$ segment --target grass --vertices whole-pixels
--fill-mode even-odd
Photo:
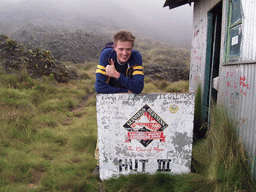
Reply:
[[[104,191],[108,192],[109,191],[113,192],[114,191],[132,191],[136,192],[145,191],[153,192],[158,191],[158,192],[173,191],[176,181],[176,177],[168,174],[161,174],[159,173],[154,175],[140,174],[134,174],[127,176],[122,176],[122,175],[117,179],[110,179],[104,182]]]
[[[170,82],[163,80],[153,80],[147,77],[145,77],[145,85],[142,93],[149,93],[160,92],[164,93],[179,92],[184,92],[182,93],[188,92],[189,88],[189,82],[187,81],[182,80],[175,82]]]
[[[177,188],[178,191],[251,191],[255,191],[251,176],[249,172],[247,160],[242,144],[238,140],[235,133],[236,127],[235,121],[230,118],[228,112],[223,107],[214,105],[211,110],[211,123],[205,139],[195,145],[193,149],[193,158],[192,163],[196,172],[194,173],[186,175],[179,180]]]
[[[93,94],[94,79],[86,81],[82,79],[77,81],[72,81],[67,84],[60,84],[56,82],[50,77],[45,77],[39,80],[30,79],[24,72],[19,75],[8,75],[1,71],[0,107],[0,191],[88,191],[97,191],[99,188],[97,179],[92,173],[96,163],[93,155],[96,143],[97,136],[95,100],[89,101],[90,105],[85,106],[81,111],[75,111],[81,101]]]
[[[81,79],[76,81],[71,81],[67,84],[56,83],[52,77],[45,77],[39,80],[30,79],[24,71],[19,75],[9,75],[0,70],[0,191],[99,191],[102,185],[105,191],[225,191],[237,191],[254,190],[248,170],[243,148],[236,138],[234,132],[235,126],[224,109],[213,108],[211,125],[206,138],[194,145],[192,162],[195,172],[185,175],[156,174],[152,175],[142,174],[123,176],[102,182],[91,173],[96,165],[94,154],[97,138],[96,111],[96,103],[94,87],[95,80],[94,73],[97,63],[93,62],[74,66],[68,63],[68,67],[76,67]],[[188,82],[183,81],[172,83],[164,81],[155,82],[146,77],[143,93],[158,92],[188,92]]]

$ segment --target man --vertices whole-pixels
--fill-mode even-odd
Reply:
[[[134,44],[135,38],[130,32],[126,31],[119,31],[114,36],[114,48],[107,48],[103,50],[100,56],[99,64],[96,71],[96,79],[95,88],[97,93],[132,93],[139,94],[143,90],[144,84],[144,76],[142,70],[142,58],[139,52],[132,50]]]
[[[139,52],[133,50],[135,38],[130,31],[118,31],[114,36],[114,48],[107,48],[103,50],[100,56],[99,64],[96,71],[96,78],[95,89],[97,93],[132,93],[139,94],[143,90],[144,84],[144,75],[142,71],[142,58]],[[98,141],[95,152],[95,158],[97,161],[97,166],[93,172],[97,177],[99,174],[99,160]]]

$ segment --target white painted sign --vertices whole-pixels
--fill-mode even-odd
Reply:
[[[138,95],[132,94],[99,94],[96,96],[97,102],[97,118],[98,130],[100,178],[103,180],[118,176],[121,174],[142,173],[148,173],[153,174],[159,171],[175,174],[190,172],[192,149],[193,126],[194,114],[194,94],[188,93],[171,93],[167,94],[142,94]]]

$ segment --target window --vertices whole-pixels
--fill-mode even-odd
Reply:
[[[227,61],[238,60],[239,60],[240,53],[240,49],[242,37],[242,15],[241,0],[230,0],[229,3],[229,12],[228,31],[227,51]]]

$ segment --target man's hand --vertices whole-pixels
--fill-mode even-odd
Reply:
[[[106,75],[112,77],[116,78],[117,80],[119,78],[120,74],[121,73],[117,72],[115,68],[113,59],[111,59],[110,64],[111,65],[107,65],[106,70]]]

